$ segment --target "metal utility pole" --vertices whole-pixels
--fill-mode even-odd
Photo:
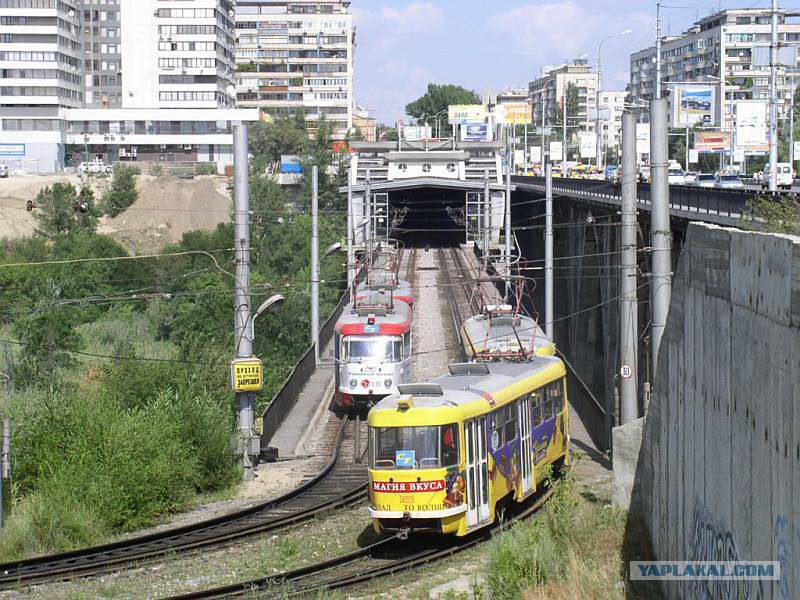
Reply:
[[[671,243],[672,239],[669,207],[667,99],[659,98],[652,101],[650,106],[651,138],[651,168],[652,182],[651,187],[652,209],[651,237],[652,255],[652,280],[651,291],[653,367],[657,369],[657,361],[668,313],[671,294]]]
[[[779,141],[778,136],[778,100],[777,95],[778,59],[778,0],[772,0],[771,17],[771,31],[770,64],[771,71],[770,84],[770,121],[769,128],[770,132],[769,139],[769,191],[773,192],[777,191],[777,169]]]
[[[545,169],[546,183],[545,214],[546,218],[545,227],[545,333],[550,340],[554,342],[554,242],[553,219],[553,193],[552,166],[550,160],[546,160],[546,165]]]
[[[319,281],[320,277],[319,260],[319,213],[318,190],[318,165],[312,166],[312,190],[311,207],[312,227],[311,250],[311,331],[312,343],[315,349],[315,359],[317,366],[319,363],[320,356],[319,339]]]
[[[505,268],[506,272],[505,291],[505,298],[506,302],[510,302],[511,268],[511,256],[512,248],[511,237],[512,233],[511,222],[511,180],[513,152],[508,145],[507,147],[506,174],[505,220]]]
[[[235,300],[236,304],[235,319],[236,358],[241,359],[253,357],[252,339],[246,334],[251,320],[250,299],[250,228],[248,136],[247,126],[240,122],[233,125],[234,143],[234,215],[236,272],[235,273]],[[254,468],[251,452],[253,441],[253,415],[255,400],[255,392],[236,392],[237,408],[237,428],[241,445],[242,463],[245,481],[252,481]]]
[[[364,230],[364,260],[367,270],[371,267],[371,248],[370,246],[372,238],[372,203],[371,180],[371,170],[367,168],[365,176],[364,208],[366,223]]]
[[[623,116],[622,131],[622,197],[620,249],[620,279],[620,396],[621,402],[620,421],[623,425],[638,418],[638,392],[637,387],[638,365],[638,308],[637,285],[637,222],[638,218],[637,195],[636,116],[630,112],[625,112]]]
[[[354,234],[353,229],[354,225],[353,212],[353,201],[352,184],[353,170],[351,166],[348,170],[347,214],[347,257],[348,289],[352,290],[355,278],[354,249]]]
[[[568,86],[566,78],[564,78],[563,85],[563,105],[562,109],[563,113],[563,128],[562,145],[563,143],[562,152],[562,177],[567,177],[566,166],[568,153],[567,150],[567,126],[568,112],[567,108],[568,90]]]
[[[657,99],[662,97],[662,64],[661,49],[662,45],[661,36],[661,4],[658,2],[657,7],[656,34],[656,56],[655,89],[655,98]]]
[[[487,168],[485,171],[484,193],[483,212],[483,240],[484,266],[488,273],[489,249],[491,238],[491,231],[490,222],[491,218],[490,207],[491,200],[490,181],[490,173]]]
[[[603,147],[603,122],[601,116],[602,77],[602,57],[601,53],[602,45],[602,41],[598,52],[597,71],[598,79],[596,97],[596,162],[598,174],[601,170],[601,158]]]

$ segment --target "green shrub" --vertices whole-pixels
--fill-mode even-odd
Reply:
[[[105,195],[103,201],[103,213],[113,218],[117,216],[123,212],[133,204],[138,197],[138,192],[136,186],[136,172],[138,168],[119,163],[115,167],[111,187]]]
[[[163,169],[162,165],[158,164],[155,164],[150,167],[150,175],[155,177],[159,177],[163,175]]]
[[[216,164],[212,163],[206,163],[198,165],[197,170],[197,175],[217,175],[218,172]]]

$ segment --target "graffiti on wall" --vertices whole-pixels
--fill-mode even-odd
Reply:
[[[749,557],[741,557],[733,533],[725,526],[716,521],[708,509],[701,501],[696,499],[693,525],[686,561],[726,561],[735,562],[749,559]],[[683,598],[713,599],[761,600],[765,598],[764,582],[757,580],[697,580],[684,582]],[[759,560],[768,560],[764,557]]]

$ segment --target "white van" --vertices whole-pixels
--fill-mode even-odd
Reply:
[[[0,163],[0,178],[5,178],[9,177],[9,166],[3,163]]]
[[[781,189],[790,190],[793,184],[794,180],[791,164],[787,163],[777,163],[777,187]],[[763,189],[768,189],[769,187],[770,172],[769,165],[767,165],[764,170],[761,179],[761,185]]]

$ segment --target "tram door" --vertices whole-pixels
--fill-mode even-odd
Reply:
[[[465,426],[467,457],[467,484],[468,502],[467,521],[468,527],[473,527],[488,521],[490,517],[490,509],[488,463],[486,439],[485,417],[479,417],[470,421],[465,422]]]
[[[520,428],[520,435],[521,445],[520,449],[521,457],[520,463],[523,495],[527,494],[532,490],[533,482],[532,462],[533,460],[531,438],[532,429],[531,396],[529,395],[519,400],[518,405],[518,421]]]

